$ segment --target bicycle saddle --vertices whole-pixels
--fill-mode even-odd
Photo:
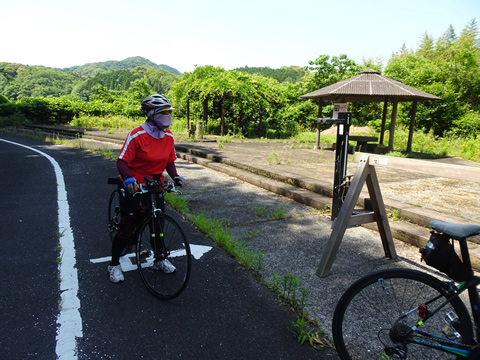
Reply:
[[[480,235],[480,226],[476,225],[462,224],[456,224],[439,221],[434,220],[430,222],[430,227],[435,231],[449,235],[452,238],[458,240],[475,236]]]

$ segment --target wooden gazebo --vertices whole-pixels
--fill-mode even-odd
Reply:
[[[381,132],[379,143],[383,146],[388,102],[391,102],[393,107],[391,117],[389,142],[388,147],[389,151],[393,149],[393,144],[398,102],[402,102],[413,101],[413,106],[410,124],[407,151],[411,151],[415,120],[416,110],[418,101],[434,100],[439,100],[440,98],[383,76],[378,72],[374,70],[366,70],[353,77],[311,92],[301,96],[301,98],[317,100],[319,107],[318,116],[322,118],[322,112],[323,100],[327,100],[337,103],[353,102],[357,101],[372,102],[384,102]]]

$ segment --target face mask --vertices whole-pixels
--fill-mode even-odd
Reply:
[[[170,114],[165,114],[159,113],[154,115],[152,120],[153,122],[158,128],[163,129],[164,129],[172,125],[173,123],[172,118]]]

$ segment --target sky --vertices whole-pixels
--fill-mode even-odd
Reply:
[[[480,23],[480,0],[405,0],[401,1],[381,0],[329,0],[298,0],[294,1],[276,0],[249,0],[239,1],[217,0],[188,0],[143,2],[136,0],[85,0],[81,1],[51,0],[0,0],[0,62],[6,62],[62,68],[94,62],[123,59],[134,56],[141,56],[157,64],[165,64],[183,72],[191,72],[198,66],[211,65],[223,67],[228,70],[243,66],[256,67],[307,66],[309,61],[324,55],[337,56],[343,53],[361,65],[364,59],[380,59],[384,67],[392,55],[404,46],[408,49],[416,50],[425,33],[436,40],[452,25],[457,35],[475,18]]]

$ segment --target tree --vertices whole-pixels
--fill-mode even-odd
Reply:
[[[434,42],[433,38],[429,36],[430,35],[426,32],[425,32],[420,42],[419,48],[418,49],[415,54],[418,56],[420,56],[428,59],[432,59],[434,55]]]
[[[480,53],[478,33],[475,20],[472,20],[458,38],[452,26],[438,39],[435,45],[430,37],[425,34],[418,50],[414,53],[401,53],[390,60],[385,70],[385,75],[406,84],[438,96],[443,100],[439,101],[420,103],[417,112],[416,128],[428,131],[433,128],[435,134],[441,136],[463,123],[461,119],[465,117],[465,122],[469,122],[469,128],[472,128],[472,119],[478,119],[478,116],[471,116],[470,110],[480,111]],[[410,106],[406,105],[401,108],[400,118],[407,118]]]
[[[309,82],[307,86],[308,88],[307,93],[326,86],[331,85],[340,81],[357,75],[363,68],[356,64],[354,60],[348,59],[347,55],[343,54],[339,56],[334,56],[322,55],[313,61],[309,61],[309,66],[306,68],[313,73],[313,77],[305,79]]]
[[[174,106],[179,109],[178,115],[183,116],[194,113],[196,118],[206,120],[210,116],[209,122],[217,123],[220,134],[224,134],[228,131],[241,131],[242,133],[259,136],[264,136],[267,130],[266,126],[273,123],[273,119],[278,112],[283,100],[280,84],[275,80],[255,74],[250,75],[246,73],[237,71],[227,71],[220,67],[204,66],[196,68],[192,73],[184,73],[181,79],[173,85],[170,93]]]

